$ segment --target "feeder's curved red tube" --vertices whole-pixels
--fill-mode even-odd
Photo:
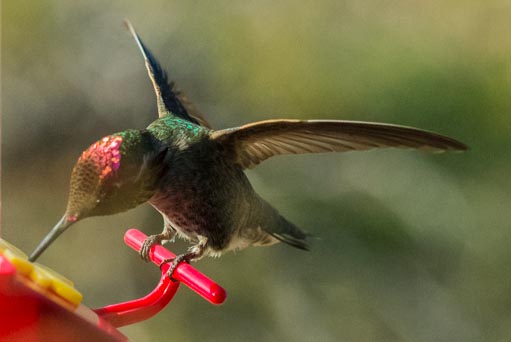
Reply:
[[[137,299],[121,303],[109,305],[95,310],[93,311],[104,320],[116,328],[139,322],[147,319],[153,316],[163,309],[170,301],[174,296],[179,286],[179,282],[172,282],[166,274],[162,274],[160,281],[153,291],[146,296],[142,298]]]

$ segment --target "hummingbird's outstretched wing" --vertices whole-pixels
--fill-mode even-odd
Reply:
[[[125,20],[124,22],[137,44],[144,58],[146,67],[150,78],[153,84],[157,98],[157,102],[159,117],[171,114],[194,123],[210,128],[209,124],[195,107],[184,93],[176,87],[174,82],[169,82],[167,74],[156,59],[142,41],[129,21]]]
[[[231,155],[234,162],[245,168],[251,168],[263,161],[275,155],[313,153],[337,152],[389,147],[406,148],[414,148],[429,151],[466,150],[467,146],[460,142],[445,136],[415,128],[389,124],[365,122],[332,120],[268,120],[248,124],[240,127],[221,130],[212,133],[211,138],[221,143]]]

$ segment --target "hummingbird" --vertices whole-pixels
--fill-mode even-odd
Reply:
[[[271,205],[255,192],[244,172],[271,157],[279,155],[353,151],[392,147],[438,152],[467,150],[466,145],[452,138],[416,128],[390,124],[358,121],[277,119],[256,122],[233,128],[214,130],[188,98],[168,77],[166,72],[140,38],[129,21],[124,22],[141,52],[156,95],[158,118],[145,129],[130,129],[109,135],[92,144],[79,157],[71,173],[67,207],[63,216],[32,253],[29,259],[34,262],[57,237],[77,222],[88,217],[116,214],[136,207],[147,202],[163,216],[163,229],[160,234],[152,235],[146,239],[140,252],[142,258],[148,262],[151,246],[173,240],[177,236],[191,241],[188,251],[167,262],[172,262],[168,272],[169,278],[179,263],[199,260],[203,256],[219,256],[227,251],[238,250],[251,246],[266,246],[281,242],[303,250],[308,250],[307,234],[285,218]]]

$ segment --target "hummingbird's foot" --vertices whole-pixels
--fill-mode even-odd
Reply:
[[[159,268],[160,266],[160,270],[164,264],[171,262],[170,268],[167,272],[167,276],[173,281],[177,281],[172,275],[177,267],[181,262],[185,262],[189,263],[195,256],[195,253],[184,253],[186,254],[177,255],[176,257],[172,258],[165,259],[161,262]]]
[[[149,255],[151,247],[157,244],[162,244],[160,243],[164,240],[171,240],[175,234],[171,231],[166,231],[166,230],[162,232],[162,233],[154,235],[148,236],[143,243],[139,253],[141,257],[144,261],[148,262],[151,260],[150,259]]]
[[[162,265],[169,262],[173,262],[167,272],[167,276],[173,281],[178,281],[172,277],[175,270],[180,263],[184,261],[188,263],[191,261],[196,261],[202,258],[206,249],[207,244],[208,240],[206,237],[199,237],[199,242],[195,245],[190,248],[188,252],[177,256],[176,257],[163,260],[160,264],[160,270]]]

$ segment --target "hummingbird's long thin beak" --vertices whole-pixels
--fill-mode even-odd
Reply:
[[[29,261],[34,262],[46,249],[53,241],[57,239],[57,237],[61,234],[75,222],[71,220],[68,220],[67,215],[64,215],[61,219],[52,229],[39,244],[29,258]]]

